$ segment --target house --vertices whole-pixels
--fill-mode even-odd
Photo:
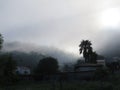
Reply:
[[[76,72],[84,71],[85,72],[90,71],[94,71],[98,68],[104,66],[100,64],[79,64],[81,65],[76,66],[74,70]]]
[[[21,66],[17,66],[17,69],[15,70],[16,74],[21,75],[30,75],[31,73],[31,71],[29,67]]]
[[[105,59],[101,60],[97,60],[97,64],[99,64],[105,66],[106,66],[106,64]]]
[[[99,64],[91,64],[88,63],[84,64],[80,64],[74,67],[74,71],[70,72],[62,72],[63,76],[66,76],[68,80],[88,80],[93,78],[97,69],[103,67],[103,65]]]

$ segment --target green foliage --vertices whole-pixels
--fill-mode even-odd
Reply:
[[[29,66],[31,70],[32,72],[33,70],[37,65],[39,61],[40,60],[44,58],[45,56],[36,52],[31,52],[29,53],[17,51],[14,51],[10,52],[12,55],[12,57],[16,62],[18,66]]]
[[[78,82],[63,82],[62,84],[62,88],[60,88],[60,83],[58,82],[56,82],[54,87],[53,88],[52,83],[48,82],[50,83],[46,82],[41,83],[31,82],[23,82],[19,83],[19,85],[9,86],[11,87],[4,89],[7,90],[5,89],[10,90],[119,90],[119,87],[114,87],[111,83],[107,82],[87,82],[83,84]],[[5,90],[2,88],[0,88],[1,90]]]
[[[81,59],[77,60],[76,65],[84,64],[85,63],[84,60],[79,60]]]
[[[84,40],[80,43],[79,48],[80,46],[79,52],[80,50],[80,54],[83,53],[83,57],[85,58],[85,62],[88,63],[96,63],[97,57],[98,56],[96,52],[93,52],[93,50],[91,46],[93,44],[88,40]]]
[[[108,67],[110,72],[113,73],[118,70],[120,70],[120,63],[118,62],[110,62],[112,63],[107,63],[107,67]]]
[[[39,63],[35,71],[37,74],[53,74],[57,72],[59,67],[58,65],[58,61],[54,58],[50,57],[46,57],[48,58],[45,58],[39,61]]]
[[[0,35],[0,50],[2,48],[3,40],[3,38],[1,34]]]
[[[95,77],[94,75],[96,81],[97,80],[103,80],[107,79],[107,78],[109,74],[109,72],[107,68],[98,68],[95,72]]]
[[[63,64],[63,65],[61,69],[63,72],[69,72],[73,71],[75,66],[76,66],[76,64],[70,63],[67,63]]]
[[[16,77],[14,72],[16,68],[16,62],[12,59],[12,55],[8,53],[6,54],[4,54],[0,55],[0,83],[5,84],[10,84],[16,80]]]

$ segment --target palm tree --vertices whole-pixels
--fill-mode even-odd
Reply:
[[[80,54],[83,53],[83,57],[85,58],[85,62],[90,62],[90,56],[92,53],[92,49],[91,45],[92,45],[90,41],[88,40],[82,40],[81,44],[79,45],[80,49],[79,48]]]

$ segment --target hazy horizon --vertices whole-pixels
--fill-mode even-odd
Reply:
[[[78,45],[79,45],[81,40],[86,39],[90,39],[88,40],[92,41],[94,50],[102,54],[105,49],[110,49],[112,52],[112,48],[118,52],[120,52],[120,50],[118,50],[120,43],[119,39],[120,37],[120,1],[118,0],[49,0],[18,0],[0,0],[0,32],[3,35],[5,43],[10,42],[30,43],[37,46],[55,47],[66,52],[69,52],[74,54],[79,55],[79,49]],[[117,47],[118,48],[113,48],[113,47]]]

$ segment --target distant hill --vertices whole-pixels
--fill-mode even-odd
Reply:
[[[25,66],[30,68],[33,69],[35,68],[39,61],[40,60],[45,57],[44,55],[36,53],[37,52],[31,52],[29,53],[17,51],[12,51],[8,52],[11,53],[13,60],[15,60],[18,66]],[[3,52],[1,53],[0,54],[0,55],[4,54],[7,52]]]
[[[45,57],[51,56],[52,57],[56,58],[58,60],[59,64],[59,65],[63,65],[65,63],[72,63],[76,62],[77,59],[78,61],[78,57],[76,55],[69,53],[65,52],[54,47],[37,46],[30,44],[26,44],[17,42],[13,42],[11,43],[5,43],[2,50],[4,52],[11,52],[15,60],[17,61],[18,65],[23,65],[28,66],[34,68],[39,61],[40,60]]]

